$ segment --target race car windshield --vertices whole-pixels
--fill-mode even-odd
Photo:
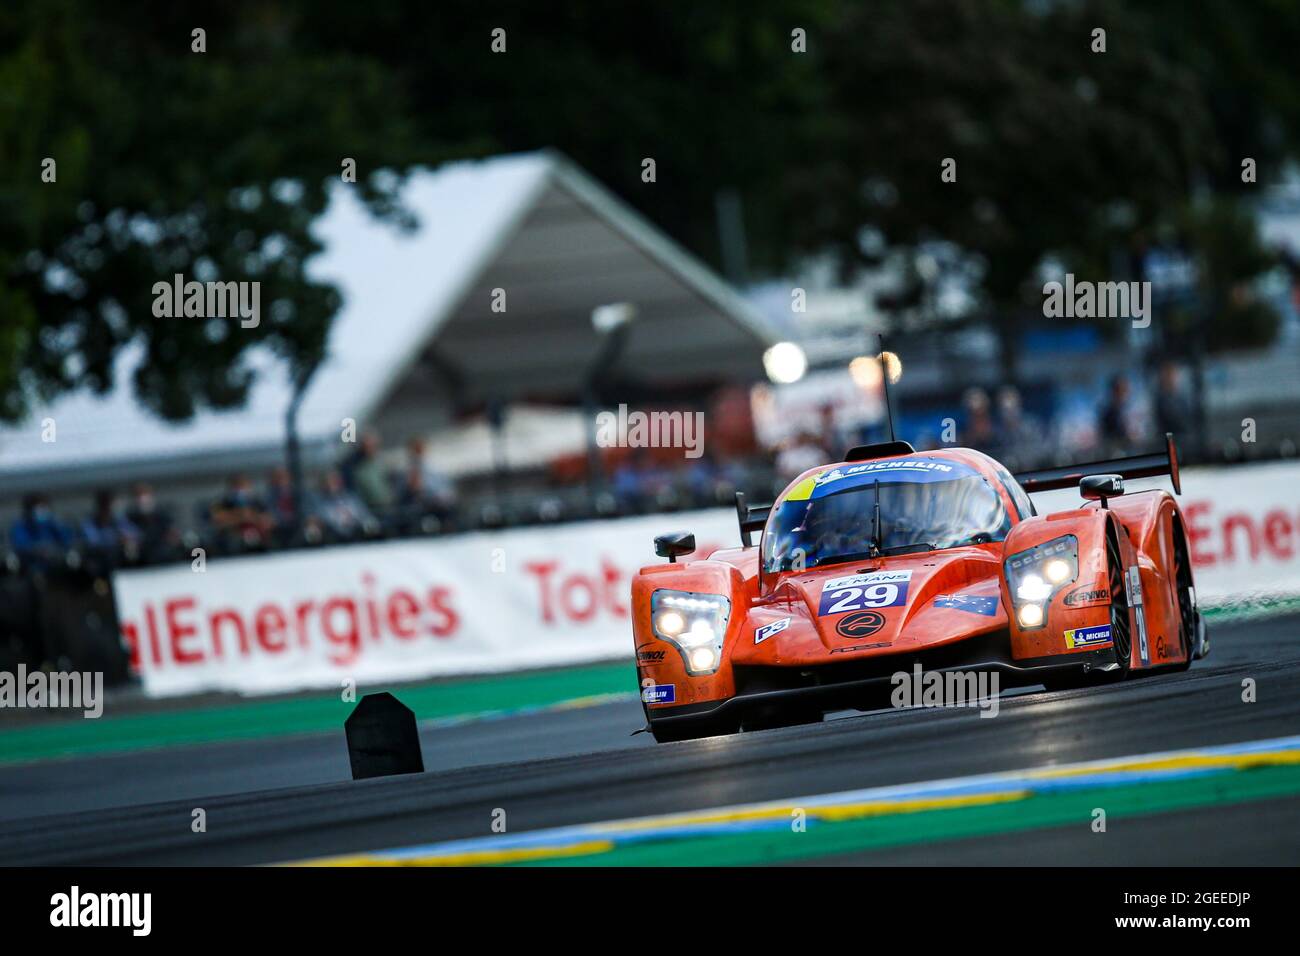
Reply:
[[[901,467],[838,469],[806,480],[772,511],[763,540],[763,568],[769,573],[914,550],[941,549],[1004,539],[1010,528],[1010,519],[998,494],[980,474],[964,466],[915,463],[912,470],[905,463],[887,462]],[[880,518],[880,541],[875,541],[875,508],[878,494]]]

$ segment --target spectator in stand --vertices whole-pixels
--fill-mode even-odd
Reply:
[[[141,540],[140,530],[117,508],[114,493],[106,488],[96,492],[93,512],[86,518],[81,527],[81,537],[88,548],[115,557],[128,550],[134,551]]]
[[[158,507],[152,487],[146,483],[136,483],[132,489],[132,499],[126,513],[126,520],[138,531],[142,558],[145,562],[163,560],[179,542],[179,535],[168,512]]]
[[[456,489],[448,478],[429,466],[426,461],[427,443],[419,437],[410,440],[407,445],[407,463],[402,473],[398,494],[398,504],[404,524],[414,525],[427,516],[433,516],[444,522],[451,516],[456,502]]]
[[[658,462],[649,448],[638,447],[630,450],[630,454],[616,468],[612,477],[612,490],[619,507],[623,512],[644,510],[662,507],[675,495],[673,472]]]
[[[210,522],[215,532],[229,544],[237,543],[244,546],[255,547],[267,543],[274,526],[274,520],[264,501],[255,494],[251,482],[245,474],[235,474],[229,479],[226,492],[210,508]]]
[[[645,449],[637,448],[615,467],[611,480],[611,488],[621,512],[635,512],[642,508],[644,491],[642,477],[648,455]]]
[[[998,447],[1000,460],[1013,472],[1037,464],[1042,455],[1045,444],[1044,431],[1037,421],[1024,413],[1019,391],[1013,385],[1006,385],[998,390],[997,399],[999,418],[997,428],[999,435]]]
[[[267,505],[274,523],[274,531],[279,541],[286,542],[292,536],[297,526],[297,518],[292,485],[288,469],[281,465],[272,470],[268,481],[266,497]]]
[[[785,482],[792,480],[807,470],[835,459],[828,456],[828,452],[820,437],[806,430],[783,444],[776,457],[776,466],[779,478]],[[842,449],[835,457],[844,454]]]
[[[375,514],[383,514],[393,506],[394,498],[392,484],[380,458],[381,440],[378,432],[368,431],[363,435],[357,451],[345,465],[343,477],[347,488],[356,493],[368,509]]]
[[[1108,456],[1121,456],[1132,454],[1141,441],[1135,411],[1131,399],[1131,391],[1128,379],[1123,373],[1117,373],[1111,379],[1099,419],[1101,454]]]
[[[42,493],[31,493],[23,498],[21,516],[12,523],[9,533],[10,548],[24,561],[37,567],[46,567],[61,559],[65,550],[71,545],[73,538],[71,531],[55,516],[48,497]]]
[[[987,392],[983,388],[971,387],[963,394],[963,403],[965,417],[957,444],[962,447],[967,447],[997,455],[999,451],[999,436],[991,412],[991,403]]]
[[[1167,433],[1173,433],[1180,450],[1189,457],[1194,457],[1195,451],[1199,446],[1198,436],[1195,432],[1195,414],[1190,395],[1183,386],[1181,370],[1174,362],[1167,360],[1161,363],[1158,373],[1157,390],[1154,404],[1157,428],[1161,437]]]
[[[821,406],[819,411],[821,435],[820,442],[824,452],[826,461],[839,460],[855,442],[848,439],[836,420],[836,406],[830,401]]]
[[[723,491],[726,486],[726,482],[713,454],[704,450],[698,458],[684,460],[684,470],[685,486],[691,498],[691,505],[708,506],[716,504],[724,499]]]
[[[347,489],[340,470],[330,470],[323,478],[320,492],[314,504],[313,515],[335,536],[345,539],[356,537],[365,530],[366,525],[374,522],[373,516],[359,496]]]

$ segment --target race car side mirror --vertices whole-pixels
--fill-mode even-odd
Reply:
[[[655,553],[661,557],[667,557],[670,563],[675,563],[677,557],[693,552],[696,548],[695,534],[683,531],[677,531],[654,537]]]
[[[1123,495],[1125,490],[1123,477],[1116,474],[1100,474],[1086,476],[1080,480],[1080,492],[1083,498],[1089,500],[1099,500],[1102,508],[1107,508],[1106,499]]]

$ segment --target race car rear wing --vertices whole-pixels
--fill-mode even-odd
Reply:
[[[1014,476],[1025,492],[1038,492],[1073,487],[1077,488],[1081,479],[1085,476],[1099,474],[1117,474],[1128,480],[1169,474],[1176,494],[1181,494],[1181,487],[1176,445],[1172,433],[1166,433],[1164,450],[1147,454],[1019,473]]]
[[[771,510],[772,504],[751,506],[747,504],[745,496],[742,492],[736,492],[736,507],[739,524],[742,547],[752,547],[751,533],[755,531],[761,531]]]

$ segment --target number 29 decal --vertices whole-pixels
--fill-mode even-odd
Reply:
[[[818,612],[820,616],[837,614],[853,611],[905,605],[912,571],[908,570],[891,572],[871,572],[830,579],[824,585]]]

